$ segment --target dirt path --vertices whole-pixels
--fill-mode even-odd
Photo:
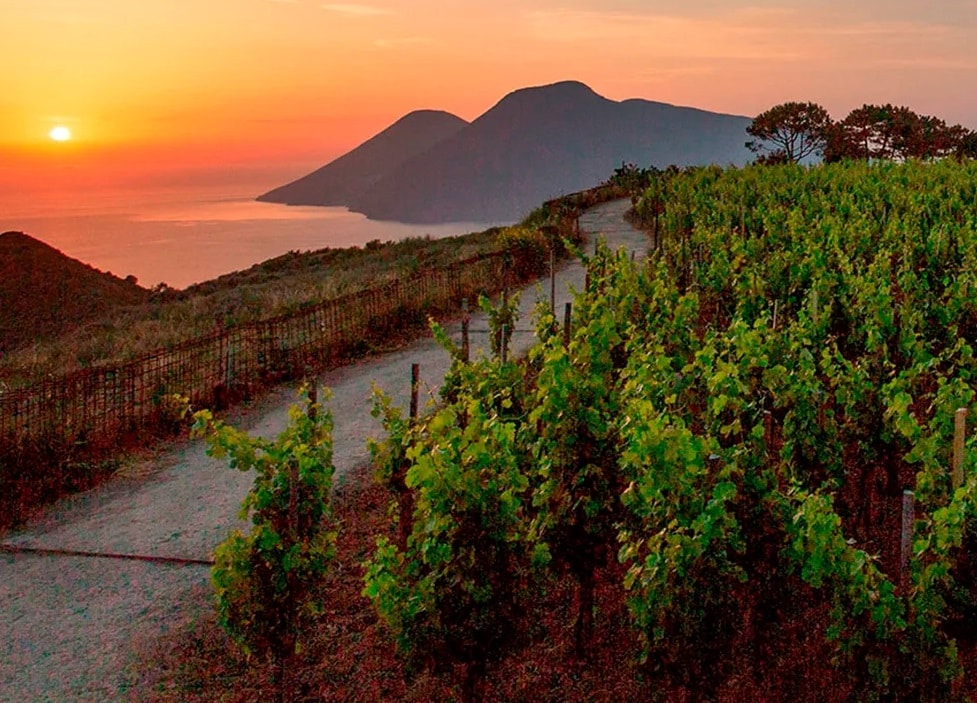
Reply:
[[[209,570],[206,565],[152,562],[129,559],[29,554],[0,554],[0,702],[126,700],[130,681],[125,672],[136,644],[183,625],[200,614],[201,594],[207,590]],[[171,559],[208,560],[214,547],[238,522],[235,514],[252,478],[206,456],[203,442],[186,442],[93,491],[64,500],[23,531],[8,537],[4,544],[39,549]],[[420,363],[422,393],[433,399],[449,364],[448,356],[431,339],[421,339],[405,349],[324,374],[319,380],[334,394],[328,404],[334,415],[334,460],[338,477],[369,460],[364,439],[381,434],[380,424],[369,415],[371,385],[376,382],[403,407],[407,406],[411,363]],[[622,220],[626,202],[618,201],[596,207],[580,218],[583,231],[603,234],[612,248],[644,251],[647,239]],[[284,427],[287,407],[295,401],[295,389],[285,388],[273,391],[234,422],[254,433],[272,437]],[[557,274],[557,310],[584,284],[584,271],[575,261]],[[520,330],[531,329],[530,311],[539,296],[549,298],[548,280],[544,289],[532,285],[522,292]],[[513,341],[515,354],[531,345],[532,335],[518,330]],[[472,333],[473,354],[483,347],[488,334]],[[472,330],[486,330],[484,315],[472,316]],[[457,338],[458,324],[447,328]]]

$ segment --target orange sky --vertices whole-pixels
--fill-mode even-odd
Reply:
[[[273,186],[316,167],[363,141],[412,108],[443,108],[471,120],[515,88],[567,79],[581,80],[609,98],[641,97],[739,114],[754,114],[780,101],[795,99],[819,101],[838,118],[863,102],[895,102],[977,129],[977,1],[868,0],[856,3],[833,0],[783,2],[723,0],[371,0],[345,3],[316,0],[1,0],[0,39],[0,187],[6,193],[44,188],[77,189],[136,183],[248,182]],[[75,139],[63,145],[46,136],[56,123],[71,127]]]

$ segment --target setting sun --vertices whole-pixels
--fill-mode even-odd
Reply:
[[[55,127],[49,132],[49,136],[53,141],[64,142],[71,139],[71,132],[67,127],[60,125]]]

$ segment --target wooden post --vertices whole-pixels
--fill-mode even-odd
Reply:
[[[772,327],[773,331],[777,331],[778,313],[778,302],[780,301],[775,300],[774,302],[772,323]]]
[[[506,363],[507,357],[507,346],[508,325],[503,324],[501,327],[500,346],[499,355],[502,363]]]
[[[568,347],[570,342],[571,334],[572,302],[567,302],[565,306],[563,332],[563,339],[564,347]]]
[[[418,415],[419,377],[419,363],[413,363],[411,369],[411,392],[409,416],[412,421],[417,419]]]
[[[470,318],[467,298],[462,300],[462,310],[463,314],[462,323],[462,331],[461,354],[463,361],[467,363],[470,361]]]
[[[915,497],[913,491],[903,490],[902,510],[900,566],[900,586],[904,594],[909,589],[909,564],[912,553],[912,542],[914,526],[914,503]]]
[[[954,490],[961,487],[964,481],[963,465],[967,410],[966,408],[959,408],[955,414],[955,426],[953,448],[953,459],[952,463],[953,477],[953,486]]]
[[[551,312],[555,315],[556,282],[555,259],[555,248],[551,246],[550,255],[550,288],[551,308]]]

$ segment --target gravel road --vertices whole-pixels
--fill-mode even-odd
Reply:
[[[135,643],[151,640],[201,614],[200,590],[208,588],[209,570],[206,565],[165,563],[131,559],[0,553],[0,703],[27,703],[31,701],[113,701],[129,699],[127,671]],[[90,492],[62,500],[22,531],[8,536],[0,545],[98,554],[208,560],[214,547],[239,523],[236,512],[252,478],[206,456],[204,442],[183,441]],[[420,363],[422,393],[432,400],[450,363],[446,353],[431,339],[422,339],[402,350],[328,372],[319,381],[333,390],[328,406],[334,415],[334,460],[337,478],[368,461],[365,438],[381,435],[381,426],[369,415],[371,386],[375,382],[405,408],[408,403],[411,363]],[[644,252],[647,239],[623,220],[626,201],[616,201],[593,208],[580,218],[581,228],[589,234],[601,233],[611,247]],[[278,388],[233,419],[236,425],[263,436],[274,436],[285,426],[287,409],[295,400],[295,388]],[[571,298],[570,289],[582,289],[585,273],[575,261],[557,273],[557,310]],[[530,312],[537,298],[549,296],[548,280],[543,287],[529,286],[522,292],[520,331],[531,328]],[[517,332],[512,340],[515,354],[532,342],[531,333]],[[488,334],[472,334],[473,353],[483,346]],[[472,316],[472,330],[488,328],[481,314]],[[458,339],[459,324],[447,328]]]

